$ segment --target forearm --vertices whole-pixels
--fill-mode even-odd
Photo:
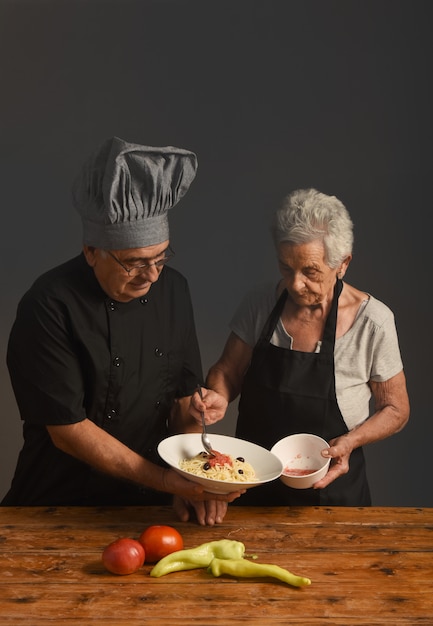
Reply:
[[[76,424],[57,426],[48,426],[47,429],[55,446],[64,452],[106,474],[129,481],[161,491],[168,491],[165,482],[165,470],[149,461],[129,448],[92,422],[86,419]]]
[[[360,425],[347,433],[330,441],[331,447],[322,453],[325,456],[331,456],[332,460],[329,471],[325,477],[316,483],[315,488],[324,488],[340,476],[348,472],[350,464],[350,456],[353,450],[384,439],[400,431],[408,421],[410,408],[404,372],[402,371],[390,379],[383,382],[369,381],[374,400],[374,413]]]
[[[408,406],[403,402],[398,409],[392,404],[381,407],[368,419],[360,425],[347,433],[330,441],[331,447],[327,450],[323,452],[323,456],[331,456],[333,460],[326,476],[315,484],[315,488],[323,488],[332,483],[335,479],[349,471],[350,463],[350,456],[353,450],[384,439],[400,431],[404,426],[408,419]]]
[[[348,434],[348,437],[352,445],[353,449],[362,446],[387,438],[403,429],[409,419],[410,407],[406,388],[405,373],[401,372],[387,381],[380,383],[370,383],[374,399],[374,412],[369,419]]]
[[[242,381],[236,378],[232,372],[231,377],[217,364],[211,367],[206,378],[206,387],[215,391],[225,398],[229,404],[239,395],[241,389]]]
[[[351,449],[354,449],[385,439],[402,430],[407,422],[407,418],[402,415],[396,416],[391,409],[387,407],[376,412],[368,419],[359,426],[350,431],[345,437],[349,440]]]
[[[210,368],[206,380],[206,387],[215,391],[223,397],[229,403],[233,401],[240,394],[245,374],[249,366],[252,354],[252,348],[232,332],[227,341],[220,359]]]
[[[101,429],[91,421],[86,419],[76,424],[57,426],[46,426],[55,446],[66,453],[111,476],[145,486],[155,490],[174,494],[188,501],[210,501],[217,500],[225,502],[230,502],[240,496],[242,491],[225,494],[213,494],[205,492],[202,486],[186,479],[181,476],[174,470],[156,465],[142,457]]]

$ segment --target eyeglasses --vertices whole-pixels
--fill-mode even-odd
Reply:
[[[113,253],[106,249],[107,254],[117,262],[128,274],[131,277],[135,276],[143,271],[145,271],[152,267],[161,268],[172,258],[175,254],[174,250],[169,246],[165,251],[165,256],[158,260],[154,262],[135,266],[130,267],[126,267]]]

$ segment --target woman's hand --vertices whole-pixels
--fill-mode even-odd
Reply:
[[[331,457],[331,462],[327,474],[313,485],[313,489],[321,489],[327,486],[340,476],[346,474],[349,470],[349,460],[353,447],[350,442],[350,438],[346,435],[330,440],[330,448],[323,450],[321,454],[325,458]]]
[[[204,412],[206,424],[213,424],[221,420],[225,415],[228,405],[228,401],[220,394],[212,390],[202,387],[203,400],[202,401],[197,391],[191,397],[189,412],[201,426],[201,412]]]

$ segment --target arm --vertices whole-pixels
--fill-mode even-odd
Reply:
[[[228,404],[238,396],[241,390],[244,376],[251,360],[252,348],[232,332],[229,336],[220,359],[209,369],[206,381],[206,386],[203,390],[203,403],[196,392],[192,397],[190,411],[196,420],[200,421],[200,411],[205,411],[206,423],[212,424],[222,419],[226,412]]]
[[[210,500],[221,500],[229,502],[240,496],[238,492],[231,494],[227,497],[205,492],[201,486],[185,479],[174,471],[154,464],[136,453],[89,420],[85,419],[81,422],[65,425],[46,426],[48,431],[55,446],[64,452],[107,474],[161,491],[179,495],[185,498],[205,501]]]
[[[206,382],[207,386],[221,395],[229,402],[235,399],[240,393],[244,377],[250,363],[253,349],[233,332],[229,336],[220,359],[210,368]]]
[[[248,367],[251,358],[252,350],[249,346],[233,333],[231,332],[222,355],[216,364],[210,368],[206,382],[207,388],[202,388],[203,398],[203,403],[197,392],[193,394],[189,408],[190,413],[193,417],[196,425],[195,429],[201,432],[201,411],[205,412],[206,423],[211,424],[217,422],[224,417],[229,402],[235,399],[240,392],[244,375]],[[174,507],[179,518],[183,521],[188,521],[191,510],[194,510],[199,523],[211,525],[222,522],[227,510],[227,502],[216,501],[206,502],[199,502],[193,499],[185,500],[174,497]]]
[[[387,438],[403,429],[409,418],[410,408],[404,372],[402,371],[386,382],[379,382],[369,381],[374,400],[374,412],[371,417],[348,433],[331,441],[331,447],[328,451],[324,451],[323,455],[332,457],[330,468],[326,476],[315,484],[314,488],[323,488],[348,471],[350,454],[356,448]]]

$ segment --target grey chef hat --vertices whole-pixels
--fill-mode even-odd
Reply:
[[[72,187],[73,205],[81,216],[83,227],[83,243],[103,249],[123,249],[144,247],[161,243],[169,238],[169,230],[167,212],[184,196],[195,177],[198,164],[196,155],[189,151],[174,147],[153,147],[129,143],[116,136],[105,141],[101,147],[87,160]]]

